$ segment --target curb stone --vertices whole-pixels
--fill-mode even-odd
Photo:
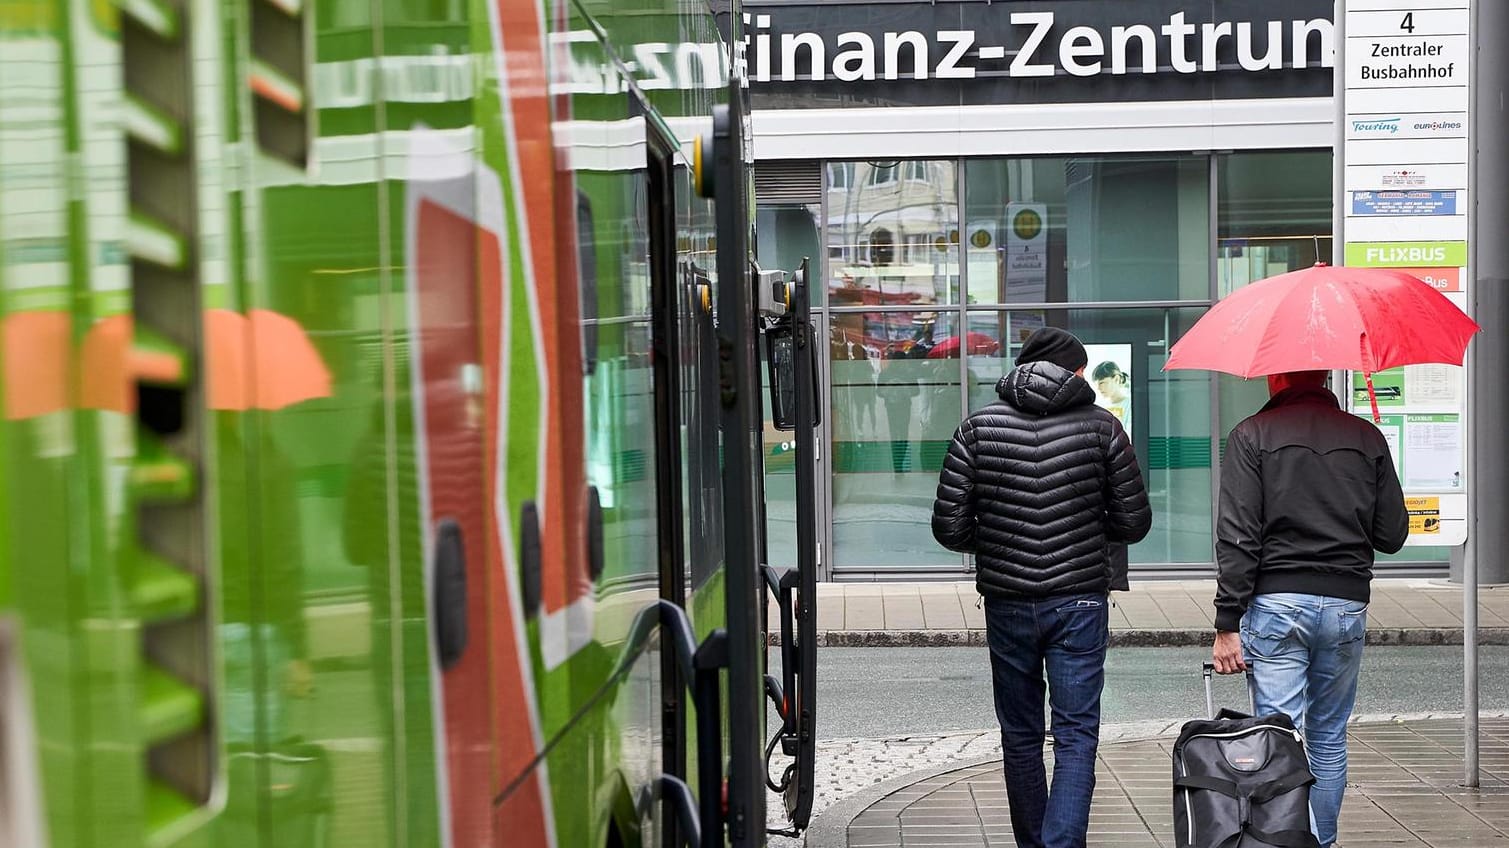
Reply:
[[[919,647],[984,647],[986,642],[984,629],[939,629],[935,630],[828,630],[818,632],[817,647],[880,648]],[[1213,634],[1210,628],[1193,629],[1157,629],[1111,630],[1110,647],[1208,647]],[[1460,627],[1438,627],[1434,628],[1369,628],[1366,633],[1366,645],[1424,647],[1462,645],[1465,631]],[[1483,627],[1478,630],[1479,645],[1509,646],[1509,627]],[[780,634],[771,633],[768,645],[774,647],[781,645]]]

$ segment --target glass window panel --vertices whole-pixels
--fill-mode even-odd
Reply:
[[[769,376],[764,338],[760,344],[762,392],[764,417],[762,445],[764,457],[767,545],[767,559],[770,564],[781,566],[796,566],[795,450],[794,433],[776,430],[772,425],[769,398]],[[756,258],[761,267],[767,270],[796,271],[803,258],[810,258],[814,274],[820,266],[819,209],[814,206],[792,205],[760,205],[757,210]],[[809,293],[815,298],[822,295],[820,287]]]
[[[846,313],[830,315],[833,548],[834,569],[961,569],[960,557],[938,546],[931,535],[931,510],[944,454],[961,417],[959,340],[956,313]],[[881,345],[879,338],[894,339]]]
[[[956,167],[953,161],[831,163],[828,167],[827,199],[828,297],[833,306],[920,304],[929,305],[957,303],[959,292],[958,243],[959,238]]]
[[[583,382],[583,412],[585,419],[587,482],[596,488],[603,513],[604,585],[655,573],[658,567],[656,527],[655,446],[650,310],[650,236],[646,214],[648,185],[642,172],[577,171],[579,219],[595,228],[587,239],[592,260],[591,278],[583,287],[590,302],[584,310],[595,317],[585,322],[593,369]]]
[[[1174,157],[1118,156],[1048,157],[978,160],[966,162],[966,211],[964,223],[969,304],[1209,299],[1209,164],[1205,156]]]
[[[1207,371],[1162,372],[1168,345],[1178,340],[1205,311],[1203,306],[1165,309],[1114,309],[1029,311],[971,310],[969,314],[970,350],[968,360],[970,409],[975,410],[997,400],[996,383],[1012,368],[1023,340],[1035,329],[1049,323],[1071,331],[1085,343],[1091,354],[1086,375],[1097,390],[1097,402],[1121,417],[1132,438],[1146,482],[1154,514],[1153,528],[1146,539],[1130,549],[1131,563],[1209,563],[1212,557],[1211,428],[1211,382]]]
[[[716,301],[715,219],[713,205],[695,196],[688,169],[678,167],[676,195],[678,199],[677,227],[678,281],[680,288],[680,319],[678,333],[680,352],[681,429],[683,490],[686,494],[684,518],[688,572],[694,587],[719,573],[723,559],[722,464],[719,393],[714,376],[717,371],[716,331],[712,312],[702,310],[701,291],[705,285],[710,296]]]
[[[1252,281],[1313,265],[1317,261],[1331,262],[1332,207],[1332,157],[1329,150],[1313,151],[1267,151],[1224,154],[1217,158],[1218,186],[1217,223],[1217,291],[1223,296]]]
[[[819,229],[820,209],[819,205],[781,204],[761,204],[757,209],[755,249],[756,259],[762,269],[783,271],[789,274],[797,270],[804,258],[810,259],[811,271],[814,275],[821,274],[821,239]],[[812,292],[813,306],[819,305],[822,292],[820,285]]]

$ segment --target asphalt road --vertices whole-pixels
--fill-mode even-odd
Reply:
[[[988,654],[984,648],[825,648],[819,650],[818,735],[824,739],[912,735],[982,729],[995,727]],[[1189,718],[1205,711],[1200,665],[1209,655],[1208,649],[1126,648],[1110,652],[1102,718],[1106,723]],[[1373,647],[1365,653],[1356,712],[1364,714],[1459,712],[1462,708],[1462,648]],[[1488,712],[1509,712],[1509,647],[1486,647],[1481,652],[1481,708]],[[1245,709],[1246,694],[1237,677],[1217,680],[1217,701]]]

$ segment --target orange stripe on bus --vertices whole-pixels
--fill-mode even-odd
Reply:
[[[303,106],[302,101],[297,95],[281,89],[269,79],[263,75],[254,72],[250,76],[250,85],[253,91],[260,96],[291,112],[297,113],[302,111]]]
[[[182,362],[178,357],[165,353],[135,349],[130,352],[131,373],[139,380],[160,383],[172,383],[181,381],[184,376]]]

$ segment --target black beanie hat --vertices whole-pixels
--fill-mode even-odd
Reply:
[[[1074,373],[1088,364],[1088,355],[1082,343],[1072,334],[1060,328],[1048,326],[1038,329],[1027,339],[1019,353],[1016,361],[1018,365],[1041,361],[1052,362]]]

